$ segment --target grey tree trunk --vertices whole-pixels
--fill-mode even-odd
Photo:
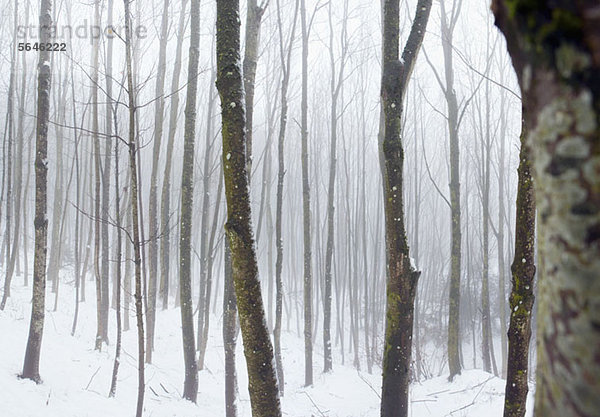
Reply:
[[[200,31],[199,0],[191,0],[191,34],[189,52],[187,96],[186,100],[184,136],[184,150],[181,187],[180,240],[179,248],[180,264],[179,279],[183,345],[185,369],[185,376],[183,397],[189,401],[196,402],[198,387],[197,364],[195,356],[195,343],[193,319],[193,306],[191,290],[192,281],[191,270],[191,248],[192,226],[194,163],[194,151],[196,116],[197,81],[199,53]]]
[[[12,242],[9,237],[11,233],[11,225],[12,207],[13,199],[11,195],[12,185],[12,147],[14,135],[14,128],[13,97],[15,93],[16,73],[16,69],[18,65],[16,48],[12,50],[7,106],[8,138],[8,150],[5,161],[5,168],[7,176],[6,183],[6,227],[5,236],[7,244],[6,249],[6,271],[2,301],[0,303],[0,310],[4,310],[7,299],[10,295],[10,287],[15,265],[15,256],[18,251],[19,225],[18,220],[14,227],[14,238]],[[15,175],[15,217],[18,218],[19,214],[16,210],[20,204],[20,184],[17,184],[17,175],[20,175],[21,166],[17,161],[18,166],[15,169],[19,171]],[[14,1],[14,39],[16,39],[18,16],[18,1]],[[22,143],[22,137],[17,136],[18,143]],[[21,158],[21,154],[16,151],[19,159]],[[23,117],[22,113],[19,117],[21,121]],[[11,242],[12,244],[12,253],[11,250]]]
[[[332,368],[331,337],[331,311],[332,289],[332,268],[334,249],[334,212],[336,167],[337,157],[337,120],[339,116],[337,108],[338,100],[344,76],[344,69],[346,61],[348,44],[346,25],[348,14],[348,5],[346,0],[343,7],[344,13],[342,28],[342,54],[338,69],[334,55],[334,31],[333,27],[331,3],[328,4],[329,16],[329,53],[331,73],[330,89],[331,97],[330,120],[330,158],[327,205],[327,239],[325,257],[325,277],[323,299],[324,314],[323,335],[324,357],[324,372],[330,372]]]
[[[302,76],[301,99],[301,147],[303,214],[303,266],[304,276],[303,280],[304,328],[305,368],[305,386],[311,386],[313,382],[312,309],[312,288],[313,284],[312,271],[311,215],[310,204],[310,194],[308,148],[308,45],[310,28],[307,21],[305,0],[301,0],[300,10],[301,14],[302,44]]]
[[[101,269],[102,291],[103,297],[101,306],[103,319],[105,323],[103,330],[103,338],[108,344],[108,326],[110,303],[109,274],[110,273],[109,260],[109,218],[111,158],[112,152],[111,142],[112,128],[112,99],[112,38],[107,39],[106,62],[106,93],[107,95],[105,127],[106,131],[103,136],[104,144],[104,163],[102,167],[102,192],[101,215],[101,234],[102,248]],[[113,7],[112,0],[108,0],[108,8],[107,25],[112,25],[112,17]]]
[[[248,0],[247,3],[245,45],[243,64],[243,80],[245,95],[246,117],[246,164],[248,172],[248,176],[251,177],[252,163],[252,146],[254,97],[256,70],[259,55],[258,50],[260,39],[260,29],[262,17],[268,4],[268,1],[259,7],[256,0]]]
[[[454,85],[453,53],[452,46],[453,31],[457,21],[459,8],[453,3],[450,19],[447,16],[443,1],[441,5],[442,45],[445,69],[445,82],[444,93],[447,104],[447,119],[450,142],[450,182],[449,186],[451,209],[451,249],[448,330],[448,352],[449,380],[452,381],[454,377],[461,372],[460,351],[460,292],[461,270],[461,215],[459,151],[458,126],[459,126],[458,115],[459,110]]]
[[[401,134],[401,124],[405,93],[425,32],[432,4],[432,0],[418,0],[415,17],[401,57],[399,55],[399,0],[384,0],[383,9],[383,62],[381,88],[381,96],[384,115],[384,134],[382,146],[384,166],[384,194],[385,234],[387,262],[386,315],[382,373],[381,417],[407,416],[409,408],[409,376],[411,360],[414,302],[420,271],[416,271],[411,263],[404,222],[403,179],[403,168],[404,152]]]
[[[287,43],[284,39],[282,24],[280,1],[277,0],[277,13],[278,29],[280,40],[280,57],[283,74],[281,88],[281,110],[279,126],[278,155],[278,173],[276,207],[276,225],[275,229],[276,239],[276,266],[275,270],[276,294],[275,322],[274,331],[274,349],[279,390],[280,395],[283,396],[284,392],[284,380],[283,365],[281,357],[281,337],[283,290],[282,272],[283,264],[282,212],[283,200],[283,190],[285,170],[284,159],[284,151],[285,137],[287,122],[288,104],[287,95],[290,77],[291,65],[291,55],[295,33],[297,18],[297,14],[299,2],[296,0],[291,31]]]
[[[171,225],[170,221],[171,211],[170,205],[171,191],[171,176],[174,141],[177,128],[177,121],[179,105],[179,79],[181,71],[182,52],[182,48],[185,29],[187,0],[181,0],[181,6],[178,27],[175,59],[171,87],[172,94],[171,99],[169,121],[169,127],[165,165],[162,190],[161,195],[161,227],[162,233],[160,249],[161,266],[160,295],[163,310],[168,308],[170,265],[169,261],[170,257],[170,233]]]
[[[126,40],[125,38],[126,50],[127,82],[128,90],[129,128],[129,140],[128,144],[129,154],[131,211],[133,232],[133,242],[135,270],[135,306],[138,335],[138,391],[136,411],[136,417],[142,417],[145,385],[144,368],[145,364],[143,311],[142,306],[142,268],[140,232],[141,226],[139,218],[138,187],[136,156],[136,108],[135,97],[136,91],[134,85],[132,66],[132,31],[130,5],[129,0],[124,0],[125,24]]]
[[[166,54],[168,25],[169,0],[164,0],[163,7],[159,48],[159,56],[155,89],[154,138],[149,200],[149,260],[147,326],[148,331],[146,343],[146,362],[151,363],[154,344],[154,332],[156,319],[158,258],[158,242],[161,234],[158,227],[158,179],[159,161],[163,132],[164,106],[165,108],[164,91],[166,64]]]
[[[208,228],[210,200],[210,189],[211,169],[210,164],[212,156],[213,133],[212,124],[214,103],[216,96],[213,87],[216,75],[214,69],[211,73],[210,86],[206,123],[207,123],[205,139],[205,153],[203,171],[203,178],[202,185],[203,189],[202,210],[202,217],[200,231],[201,235],[200,250],[200,259],[201,263],[199,292],[198,303],[198,316],[197,349],[200,353],[198,360],[198,370],[204,369],[204,351],[200,349],[202,345],[206,346],[206,342],[204,339],[204,329],[208,330],[207,312],[209,311],[210,303],[210,296],[208,293],[208,274],[210,251],[208,239],[209,226]]]
[[[50,54],[48,50],[39,50],[38,73],[36,135],[35,182],[35,214],[34,223],[35,237],[32,310],[23,370],[20,377],[30,379],[38,383],[42,381],[39,372],[39,362],[44,323],[45,305],[46,265],[47,241],[47,141],[50,104],[51,75]],[[41,0],[39,16],[40,42],[45,43],[50,41],[52,26],[52,0]]]
[[[116,279],[115,283],[116,289],[116,298],[115,296],[116,310],[117,337],[115,349],[115,356],[109,393],[109,397],[114,397],[116,393],[117,379],[120,362],[121,352],[122,331],[121,308],[121,286],[122,278],[121,273],[122,269],[121,265],[122,253],[122,237],[121,224],[120,201],[119,174],[119,141],[114,141],[114,151],[115,167],[114,171],[115,209],[115,219],[117,235],[116,260],[115,266],[116,272]],[[115,112],[115,133],[117,133],[116,118],[117,117]]]
[[[108,317],[104,315],[103,302],[105,295],[103,290],[100,260],[101,238],[101,216],[100,212],[101,192],[101,166],[99,136],[98,103],[99,101],[98,93],[99,79],[98,73],[99,61],[99,40],[95,39],[92,51],[92,130],[94,149],[94,177],[95,181],[94,194],[95,198],[94,203],[94,225],[95,229],[94,242],[94,272],[96,285],[97,329],[95,344],[95,350],[101,350],[102,342],[109,342],[106,338],[107,334],[108,321]],[[100,19],[99,0],[94,3],[94,17],[96,25],[100,26]]]
[[[236,401],[237,393],[237,382],[235,360],[235,351],[237,335],[237,328],[236,324],[237,316],[237,307],[234,287],[230,244],[224,241],[224,276],[223,317],[223,334],[225,361],[225,413],[226,417],[237,417],[237,411]],[[224,239],[228,239],[227,234]]]

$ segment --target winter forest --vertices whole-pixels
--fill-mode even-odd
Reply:
[[[595,0],[380,0],[148,0],[1,0],[0,23],[0,162],[0,415],[11,417],[65,416],[388,417],[424,416],[589,417],[600,415],[600,7]]]

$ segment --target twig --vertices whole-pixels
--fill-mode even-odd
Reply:
[[[377,395],[380,400],[381,398],[381,397],[378,391],[374,389],[374,387],[363,377],[359,371],[357,371],[358,376],[360,377],[363,382],[368,385],[373,392]]]
[[[91,377],[90,380],[85,388],[85,390],[89,390],[88,389],[92,382],[94,378],[101,368],[99,366],[98,368]]]
[[[309,394],[305,391],[304,392],[304,393],[309,399],[314,406],[321,415],[321,416],[326,417],[326,416],[323,412],[313,400]]]
[[[457,409],[449,413],[448,415],[451,415],[457,412],[467,408],[475,404],[475,402],[478,397],[483,389],[485,385],[489,380],[493,378],[492,376],[485,381],[475,386],[470,388],[471,389],[477,387],[478,385],[482,385],[481,386],[479,390],[473,399],[471,403]],[[458,392],[462,392],[460,391],[455,391]]]

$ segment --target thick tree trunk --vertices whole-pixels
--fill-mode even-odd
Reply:
[[[41,382],[39,371],[39,362],[44,323],[46,270],[47,236],[47,142],[50,103],[51,75],[50,56],[49,50],[40,50],[38,65],[37,117],[36,130],[35,187],[35,214],[34,223],[35,237],[33,287],[32,309],[28,340],[25,355],[23,370],[21,377]],[[52,0],[41,0],[39,19],[41,43],[49,42],[52,28]]]
[[[383,377],[381,403],[381,417],[407,416],[409,407],[409,379],[412,341],[414,302],[420,271],[416,271],[411,263],[404,222],[403,179],[403,168],[404,152],[401,134],[401,120],[405,92],[423,39],[432,4],[432,0],[419,0],[411,30],[401,58],[399,54],[399,0],[385,0],[383,7],[383,63],[381,89],[381,95],[384,114],[384,136],[382,146],[384,165],[384,203],[387,263],[386,320],[382,373]]]
[[[600,407],[600,326],[598,320],[600,308],[600,282],[597,277],[600,266],[600,140],[600,29],[596,2],[509,2],[495,0],[492,5],[498,27],[503,31],[522,92],[528,133],[526,143],[532,152],[532,166],[537,206],[540,223],[538,227],[539,293],[535,414],[542,416],[596,416]],[[515,313],[521,314],[526,309],[527,298],[522,303]]]
[[[239,0],[217,0],[217,87],[221,100],[223,144],[223,157],[227,210],[226,234],[230,242],[232,255],[232,272],[239,314],[249,379],[250,398],[253,415],[262,417],[281,416],[276,376],[273,365],[273,351],[266,325],[251,225],[251,215],[245,146],[245,119],[243,98],[242,75],[238,64],[240,51]]]

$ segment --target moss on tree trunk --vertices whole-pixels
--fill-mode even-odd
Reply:
[[[217,87],[221,100],[224,174],[227,209],[226,235],[230,243],[232,258],[233,279],[248,372],[250,397],[253,417],[281,416],[277,383],[273,361],[273,350],[266,325],[251,225],[251,216],[248,177],[246,167],[245,121],[242,80],[240,64],[240,41],[239,0],[217,0]]]
[[[540,224],[538,228],[539,258],[539,300],[537,336],[538,352],[535,414],[543,416],[596,416],[600,407],[600,218],[600,24],[596,1],[578,2],[565,1],[495,0],[492,5],[498,26],[503,31],[522,91],[526,120],[530,123],[527,144],[532,150],[532,166]]]

